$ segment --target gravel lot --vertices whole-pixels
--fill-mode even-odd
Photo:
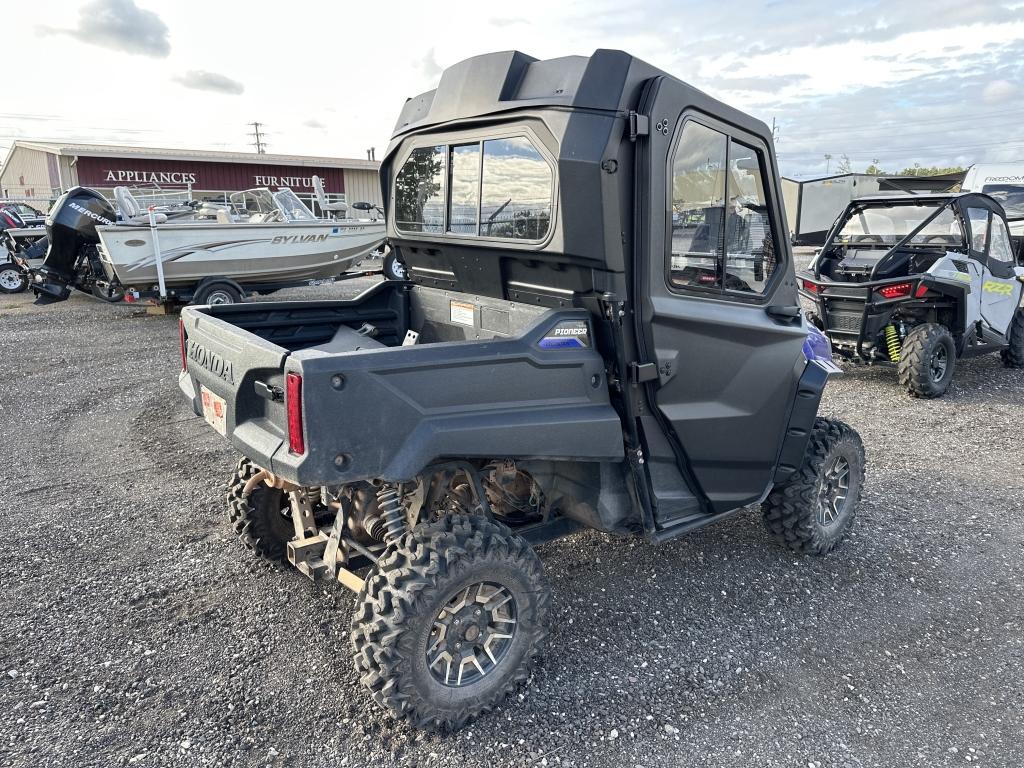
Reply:
[[[347,634],[352,597],[345,589],[313,585],[296,572],[259,564],[234,541],[224,521],[223,484],[237,458],[225,441],[189,412],[175,385],[179,364],[176,319],[76,296],[62,305],[38,308],[24,295],[0,298],[4,386],[0,401],[0,439],[8,455],[0,527],[8,551],[0,565],[0,766],[526,766],[870,766],[1021,765],[1024,761],[1024,499],[1020,426],[1024,419],[1024,372],[1004,370],[995,355],[963,362],[945,399],[923,403],[904,396],[888,369],[854,369],[830,386],[822,409],[859,429],[869,452],[868,480],[858,521],[847,544],[826,559],[798,558],[768,541],[755,512],[661,547],[588,531],[540,548],[554,591],[550,648],[523,696],[453,737],[419,733],[390,721],[372,706],[352,670]],[[282,294],[301,299],[352,292],[351,284]]]

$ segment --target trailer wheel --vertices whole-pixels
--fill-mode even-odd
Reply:
[[[925,398],[937,398],[944,394],[952,380],[956,359],[956,345],[948,329],[938,323],[927,323],[913,327],[907,334],[903,343],[897,370],[899,383],[914,397]]]
[[[95,284],[91,287],[91,292],[93,296],[109,303],[116,303],[122,301],[125,295],[124,289],[108,287],[104,288]]]
[[[528,678],[547,632],[545,624],[551,593],[540,561],[527,542],[505,527],[481,516],[455,514],[416,527],[387,551],[365,580],[352,621],[352,640],[356,671],[376,702],[396,718],[406,720],[416,727],[450,731],[493,709]]]
[[[29,283],[27,275],[14,263],[7,262],[0,265],[0,292],[8,294],[13,294],[23,292],[27,288]]]
[[[1008,333],[1009,347],[1001,351],[1000,355],[1004,365],[1009,368],[1024,368],[1024,308],[1018,306],[1011,321]]]
[[[262,483],[253,488],[248,497],[244,493],[245,484],[259,471],[248,459],[241,459],[227,486],[227,495],[229,522],[243,545],[264,560],[275,563],[283,561],[286,556],[286,545],[294,536],[294,528],[290,518],[290,505],[283,490],[268,487]]]
[[[395,250],[391,250],[384,258],[382,267],[383,273],[386,279],[396,281],[406,281],[408,278],[408,273],[406,267],[400,260]]]
[[[818,417],[815,421],[800,468],[787,480],[773,489],[761,507],[766,528],[773,537],[791,550],[806,554],[823,555],[832,550],[841,540],[853,522],[863,487],[866,460],[863,444],[857,432],[841,421]]]
[[[243,297],[241,290],[235,285],[228,282],[216,281],[200,287],[196,292],[191,303],[196,304],[222,305],[240,303]]]

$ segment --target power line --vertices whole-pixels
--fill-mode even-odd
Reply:
[[[266,144],[259,129],[265,124],[255,121],[247,124],[253,126],[254,131],[249,133],[249,135],[254,137],[254,141],[250,144],[255,147],[257,154],[266,154]]]

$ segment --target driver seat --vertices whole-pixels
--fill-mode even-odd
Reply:
[[[114,188],[114,195],[121,216],[124,223],[135,225],[148,225],[150,221],[148,211],[143,210],[140,204],[131,194],[127,187],[119,186]],[[156,213],[153,218],[157,224],[165,223],[167,219],[166,214]]]

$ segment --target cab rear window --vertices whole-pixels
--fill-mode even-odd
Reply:
[[[410,154],[397,175],[395,185],[395,227],[402,232],[422,232],[507,240],[541,241],[550,231],[554,193],[554,173],[550,163],[526,136],[515,136],[458,144],[416,148]]]

